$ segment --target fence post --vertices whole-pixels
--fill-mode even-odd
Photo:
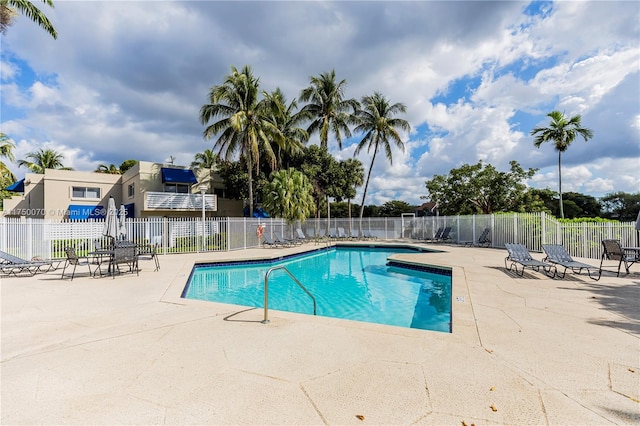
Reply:
[[[520,243],[518,236],[518,222],[517,213],[514,213],[513,220],[513,226],[514,226],[513,230],[514,234],[514,239],[516,243]]]
[[[546,244],[546,213],[543,211],[540,216],[541,216],[541,246],[545,244]]]

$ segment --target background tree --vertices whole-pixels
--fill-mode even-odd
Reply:
[[[536,173],[538,169],[530,169],[526,171],[515,161],[510,162],[511,168],[510,172],[500,172],[491,165],[485,165],[481,161],[474,165],[466,164],[456,169],[452,169],[448,175],[435,175],[432,179],[425,181],[430,200],[438,202],[440,212],[445,215],[505,212],[519,212],[528,211],[527,201],[531,199],[526,197],[527,189],[525,181]]]
[[[113,174],[121,174],[120,170],[116,165],[112,164],[108,165],[104,164],[99,164],[95,171],[96,173]]]
[[[121,174],[125,173],[135,165],[138,163],[138,160],[130,159],[128,159],[123,161],[119,167]]]
[[[57,39],[57,33],[52,24],[43,12],[36,7],[31,1],[25,0],[0,0],[0,33],[5,34],[8,27],[12,25],[15,17],[20,12],[44,29],[55,39]],[[44,3],[52,8],[54,8],[53,0],[43,0]]]
[[[371,96],[362,97],[362,108],[356,112],[357,127],[353,130],[357,133],[363,133],[364,136],[357,146],[354,155],[358,154],[366,146],[368,152],[374,151],[365,184],[360,212],[360,235],[362,235],[362,221],[367,191],[375,159],[379,149],[383,149],[389,162],[392,163],[391,141],[401,150],[404,151],[404,145],[398,133],[398,129],[409,131],[411,127],[406,120],[393,117],[399,113],[406,113],[406,107],[401,103],[392,104],[381,94],[376,92]]]
[[[579,133],[586,141],[594,136],[592,130],[582,127],[580,115],[576,115],[568,119],[560,111],[553,111],[546,115],[552,119],[548,127],[536,127],[531,131],[531,135],[535,136],[534,143],[535,147],[540,148],[541,144],[550,141],[554,141],[554,146],[558,154],[558,185],[560,212],[561,218],[564,218],[561,172],[561,154],[567,150]]]
[[[218,155],[214,153],[211,149],[206,149],[202,152],[194,154],[194,159],[191,163],[191,167],[194,168],[208,170],[213,171],[218,163]]]
[[[379,211],[379,216],[384,217],[398,217],[402,215],[402,213],[414,213],[417,208],[404,201],[398,200],[386,201],[380,208]]]
[[[273,131],[271,136],[277,144],[276,153],[278,167],[285,166],[284,161],[289,159],[293,156],[302,152],[304,145],[308,140],[309,136],[307,131],[301,127],[302,123],[306,121],[308,117],[308,113],[297,112],[297,100],[294,98],[287,106],[287,99],[279,88],[272,92],[264,94],[268,108],[268,120],[271,122]]]
[[[228,161],[222,160],[219,164],[218,172],[225,184],[225,193],[228,199],[245,199],[249,197],[248,186],[248,174],[246,165],[239,161]]]
[[[302,222],[315,213],[315,203],[313,197],[313,188],[306,176],[301,172],[291,168],[286,170],[275,171],[271,174],[270,179],[264,189],[264,196],[263,204],[266,210],[273,216],[284,218],[289,223],[293,223],[297,220]]]
[[[316,77],[310,77],[310,86],[302,90],[299,97],[302,102],[310,102],[302,108],[301,113],[312,120],[307,130],[309,135],[319,133],[321,147],[327,148],[330,132],[336,140],[341,151],[342,147],[342,136],[351,137],[349,126],[352,120],[352,115],[358,108],[358,102],[354,99],[344,99],[344,91],[347,83],[344,79],[336,83],[335,69]]]
[[[14,142],[4,133],[0,133],[0,158],[5,158],[12,162],[15,161],[13,150],[15,146]],[[4,162],[0,161],[0,175],[1,175],[8,180],[12,180],[7,185],[5,181],[1,187],[3,188],[12,183],[16,180],[15,176]]]
[[[328,202],[329,195],[334,193],[333,181],[336,160],[331,155],[326,148],[316,145],[311,145],[305,149],[302,166],[302,170],[309,180],[313,188],[313,193],[316,204],[316,211],[319,215],[321,210],[326,206],[328,212],[330,207],[324,204]],[[329,221],[327,221],[327,227],[329,227]]]
[[[263,153],[271,167],[275,168],[276,158],[268,135],[276,133],[273,126],[268,120],[268,104],[259,98],[259,79],[254,76],[250,67],[246,65],[239,71],[233,66],[231,74],[227,76],[223,84],[211,88],[208,97],[209,103],[202,106],[200,112],[201,123],[205,125],[212,120],[217,120],[205,128],[203,135],[207,140],[219,135],[213,147],[226,160],[231,160],[237,154],[243,159],[247,167],[249,208],[249,216],[253,216],[254,201],[253,188],[253,172],[258,170],[260,162],[260,154]]]
[[[17,161],[19,167],[26,166],[32,173],[43,174],[46,168],[47,169],[74,170],[69,167],[65,167],[62,163],[64,156],[56,151],[49,149],[40,149],[36,152],[31,152],[26,155],[26,159]],[[33,160],[29,162],[27,159]]]
[[[339,162],[339,166],[342,170],[342,176],[343,178],[340,183],[340,199],[347,199],[348,218],[351,219],[351,200],[356,197],[357,188],[363,185],[364,181],[364,169],[362,163],[357,159],[349,158]],[[351,221],[349,221],[349,226],[351,226]],[[351,229],[349,231],[351,234]]]
[[[604,217],[624,221],[636,221],[638,213],[640,210],[640,192],[634,193],[617,192],[608,194],[601,198],[603,213]]]

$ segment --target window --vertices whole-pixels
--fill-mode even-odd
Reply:
[[[72,187],[72,198],[96,199],[100,199],[101,193],[100,188],[80,187]]]
[[[129,185],[128,186],[128,197],[130,198],[134,197],[134,185],[133,183]]]
[[[190,185],[186,184],[165,183],[164,186],[164,192],[175,193],[190,193]]]

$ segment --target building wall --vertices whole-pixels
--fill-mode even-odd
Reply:
[[[165,192],[161,176],[161,168],[173,166],[142,161],[137,163],[123,175],[115,175],[102,173],[47,169],[44,174],[26,173],[25,178],[25,193],[3,200],[3,215],[58,220],[67,219],[69,205],[85,205],[89,207],[100,205],[106,208],[109,197],[113,196],[116,206],[134,204],[134,217],[201,217],[201,211],[170,210],[150,210],[146,205],[146,192]],[[190,189],[192,194],[200,193],[200,183],[207,186],[207,194],[217,193],[217,210],[205,212],[208,217],[243,216],[243,202],[239,200],[230,200],[221,197],[225,189],[224,182],[219,175],[208,170],[195,170],[195,174],[198,182],[192,185]],[[100,188],[100,197],[95,199],[75,198],[72,195],[72,187]],[[129,188],[133,184],[133,194],[129,195]]]
[[[118,206],[122,203],[121,182],[122,176],[102,173],[58,170],[51,170],[47,169],[44,175],[44,206],[46,214],[44,219],[61,219],[68,216],[67,210],[70,204],[90,207],[100,205],[106,209],[109,197],[113,197],[116,205]],[[99,198],[79,198],[73,197],[72,191],[73,187],[77,187],[100,188],[100,194]]]

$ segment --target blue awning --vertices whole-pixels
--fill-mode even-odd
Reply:
[[[190,184],[197,183],[197,180],[192,170],[188,169],[165,168],[161,168],[162,183],[188,183]]]
[[[24,182],[24,178],[20,180],[5,188],[5,190],[9,191],[18,192],[24,192]]]
[[[104,219],[106,213],[106,209],[100,205],[95,206],[81,205],[69,205],[68,210],[69,219],[77,220],[96,219]]]
[[[128,203],[130,204],[125,204],[124,206],[126,213],[126,218],[134,218],[135,211],[134,206],[135,203]]]

